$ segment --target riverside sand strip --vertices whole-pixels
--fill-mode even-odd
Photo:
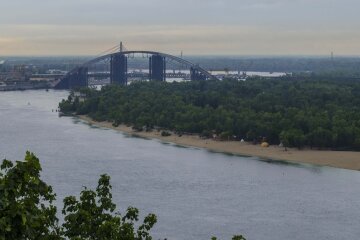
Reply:
[[[142,137],[149,138],[158,139],[165,142],[169,142],[184,146],[203,148],[213,151],[239,155],[254,156],[267,159],[288,161],[289,162],[304,163],[354,170],[360,171],[360,152],[344,151],[316,150],[311,150],[307,149],[303,150],[299,150],[290,148],[286,152],[283,147],[273,146],[266,148],[248,143],[244,143],[237,141],[217,141],[209,139],[205,140],[195,135],[183,135],[180,137],[176,135],[172,135],[167,137],[161,136],[161,133],[157,131],[145,132],[136,132],[130,127],[123,125],[119,125],[118,127],[114,127],[111,122],[98,122],[93,120],[87,116],[77,116],[88,123],[96,126],[114,129],[125,133]]]

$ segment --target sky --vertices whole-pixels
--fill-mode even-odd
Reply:
[[[0,0],[0,56],[33,55],[96,55],[118,44],[122,40],[128,50],[153,50],[177,55],[182,51],[188,55],[330,55],[331,51],[336,55],[360,55],[360,0]]]

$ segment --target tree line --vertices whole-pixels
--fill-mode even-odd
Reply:
[[[278,144],[282,143],[286,146],[301,148],[305,146],[322,149],[351,150],[360,150],[360,81],[349,78],[318,76],[300,77],[285,76],[277,78],[267,78],[255,77],[242,82],[237,80],[176,82],[171,83],[161,82],[136,82],[126,86],[104,86],[101,91],[87,88],[79,90],[86,98],[82,101],[73,93],[59,104],[60,110],[65,113],[85,114],[99,121],[112,121],[114,125],[125,124],[131,125],[138,130],[159,127],[181,133],[192,133],[199,134],[204,137],[211,137],[215,134],[222,139],[244,140],[256,142],[264,139],[271,144]]]

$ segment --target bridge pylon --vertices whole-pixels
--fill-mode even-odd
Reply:
[[[127,58],[125,55],[121,54],[119,55],[114,55],[111,57],[110,66],[110,83],[112,84],[127,85],[127,73],[128,67],[127,62]]]
[[[217,79],[217,77],[212,75],[212,74],[199,66],[190,62],[185,59],[168,54],[159,52],[142,50],[133,51],[128,51],[123,46],[119,48],[123,52],[110,53],[93,59],[86,62],[80,67],[75,68],[69,72],[55,83],[54,84],[54,88],[59,89],[70,89],[76,87],[88,85],[88,68],[89,66],[91,71],[90,78],[100,74],[100,77],[108,79],[110,75],[110,83],[117,84],[126,85],[130,74],[127,73],[128,67],[128,57],[134,56],[134,54],[140,54],[148,56],[150,55],[149,64],[149,74],[150,80],[159,81],[166,81],[166,60],[178,63],[189,68],[190,70],[191,80],[204,80]],[[110,62],[110,73],[106,72],[99,73],[93,72],[91,67],[102,61],[107,63]],[[184,75],[184,79],[188,76]]]
[[[149,80],[152,81],[166,81],[166,60],[164,56],[158,55],[154,55],[149,58]]]

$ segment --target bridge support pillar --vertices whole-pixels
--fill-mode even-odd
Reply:
[[[190,70],[190,77],[192,81],[200,81],[205,80],[207,79],[206,75],[203,74],[195,68],[193,67],[191,67]]]
[[[158,55],[154,55],[149,58],[149,76],[151,82],[151,80],[158,81],[166,81],[166,64],[165,57]]]
[[[127,68],[128,70],[127,61],[127,57],[124,55],[115,55],[111,57],[110,68],[110,80],[111,84],[127,85]]]

